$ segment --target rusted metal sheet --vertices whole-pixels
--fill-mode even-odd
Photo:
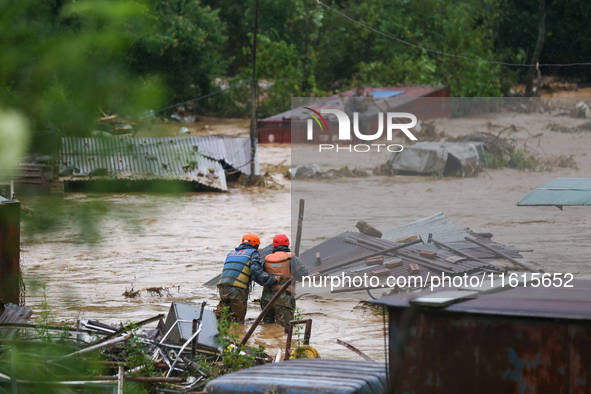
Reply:
[[[366,394],[384,392],[386,385],[386,374],[384,365],[373,362],[342,360],[316,359],[297,359],[254,367],[229,374],[211,381],[206,385],[205,392],[219,394],[256,393],[270,392],[277,393],[288,393],[292,394],[301,393]]]
[[[556,287],[520,287],[510,288],[506,282],[507,289],[497,292],[466,302],[451,306],[447,309],[456,312],[468,312],[473,313],[539,317],[546,318],[591,320],[591,281],[575,280],[569,283],[574,288]]]
[[[10,200],[0,197],[0,302],[7,303],[20,304],[19,295],[20,271],[20,219],[21,205],[19,201],[15,200]]]
[[[467,392],[490,393],[590,393],[591,380],[591,281],[573,281],[574,288],[514,288],[491,294],[479,294],[476,298],[458,302],[443,308],[428,308],[409,303],[412,298],[424,297],[427,292],[390,296],[372,302],[389,307],[389,337],[390,393],[434,393]]]

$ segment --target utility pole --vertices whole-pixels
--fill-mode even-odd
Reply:
[[[255,142],[257,137],[256,120],[256,91],[258,86],[256,76],[256,54],[257,42],[258,20],[259,0],[256,0],[255,5],[255,14],[253,38],[252,53],[252,79],[251,84],[251,122],[250,129],[251,151],[251,162],[250,168],[251,178],[254,178],[255,174],[255,168],[256,146]]]
[[[526,85],[525,96],[528,97],[533,96],[533,81],[536,71],[540,68],[535,65],[539,63],[539,59],[541,55],[544,44],[546,32],[546,9],[545,4],[546,0],[538,0],[538,35],[537,40],[531,60],[531,64],[526,75]],[[539,96],[539,91],[537,93]]]

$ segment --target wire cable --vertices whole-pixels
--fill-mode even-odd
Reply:
[[[316,0],[317,3],[327,8],[345,18],[353,22],[387,38],[394,40],[406,45],[429,52],[450,57],[462,59],[470,61],[480,62],[490,64],[495,64],[508,66],[529,67],[534,67],[534,64],[513,63],[505,62],[484,60],[461,55],[452,54],[442,51],[429,48],[414,44],[397,37],[392,36],[356,20],[320,1],[321,0]],[[566,63],[564,64],[539,64],[540,67],[561,67],[584,66],[591,66],[591,63]]]
[[[203,96],[180,103],[179,103],[166,107],[153,111],[155,113],[161,112],[165,110],[173,108],[189,103],[201,100],[202,99],[216,95],[243,85],[247,83],[249,83],[253,81],[253,79],[249,79],[238,84],[230,86],[226,88],[213,93],[208,94]]]

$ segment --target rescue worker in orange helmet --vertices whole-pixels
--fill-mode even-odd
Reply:
[[[264,268],[267,274],[276,276],[281,279],[276,283],[265,285],[261,299],[261,307],[263,310],[288,278],[292,278],[292,282],[286,291],[281,295],[272,308],[265,316],[263,320],[268,323],[275,323],[287,328],[288,322],[294,318],[294,310],[296,306],[295,297],[295,281],[302,281],[302,277],[308,275],[308,271],[302,264],[299,258],[289,250],[289,238],[284,234],[279,234],[274,237],[273,242],[273,250],[271,254],[265,257]]]
[[[251,233],[247,233],[242,238],[241,244],[227,255],[218,285],[220,301],[216,310],[216,314],[221,318],[221,311],[223,307],[228,307],[231,314],[236,322],[243,325],[247,309],[247,302],[249,293],[253,280],[262,286],[268,286],[280,280],[273,275],[268,275],[263,268],[258,250],[260,243],[259,237],[255,234]]]

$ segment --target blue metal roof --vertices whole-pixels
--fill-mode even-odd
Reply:
[[[385,364],[362,361],[323,359],[297,359],[282,362],[258,366],[238,371],[218,378],[209,382],[204,392],[223,394],[256,393],[271,392],[275,393],[296,394],[310,393],[359,394],[381,393],[385,391],[386,385]]]
[[[539,187],[531,192],[519,202],[516,204],[519,206],[555,206],[559,207],[566,206],[591,206],[591,178],[558,178]]]
[[[387,98],[396,96],[404,93],[405,91],[403,90],[399,90],[401,91],[376,91],[372,92],[372,96],[375,98]]]

